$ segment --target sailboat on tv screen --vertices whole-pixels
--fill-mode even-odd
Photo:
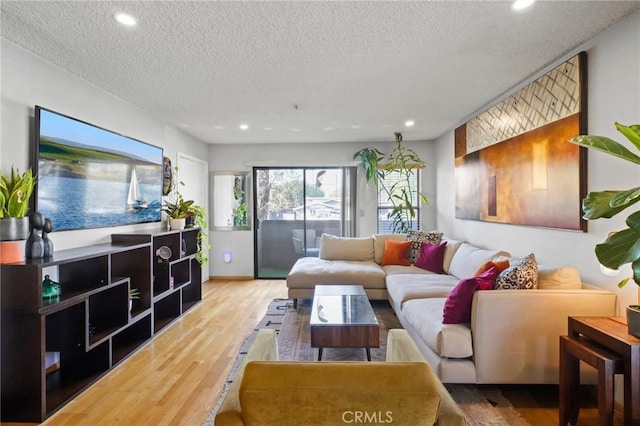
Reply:
[[[132,170],[127,200],[128,211],[132,213],[136,213],[143,209],[147,209],[148,207],[147,201],[143,199],[140,190],[135,168]]]

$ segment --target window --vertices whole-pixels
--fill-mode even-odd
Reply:
[[[380,179],[378,191],[378,220],[377,233],[402,233],[411,230],[418,230],[420,227],[419,191],[420,173],[420,169],[410,169],[404,172],[397,170],[388,171],[384,179]],[[395,214],[394,212],[396,206],[404,206],[404,202],[399,197],[404,199],[404,193],[410,199],[411,205],[415,215],[411,218],[404,207]],[[405,224],[404,228],[398,221],[400,214]]]

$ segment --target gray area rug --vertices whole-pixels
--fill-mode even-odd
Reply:
[[[293,309],[293,301],[286,299],[274,299],[270,304],[265,315],[256,326],[253,332],[246,338],[241,347],[219,398],[202,425],[212,426],[217,412],[227,391],[253,342],[259,329],[275,329],[278,334],[279,358],[283,360],[317,360],[317,349],[310,348],[310,339],[309,322],[311,307],[310,301],[299,301],[298,309]],[[454,385],[445,385],[465,415],[468,426],[525,426],[529,425],[512,406],[498,388],[456,384]],[[371,348],[372,361],[385,361],[387,331],[392,328],[402,328],[388,301],[371,301],[380,325],[381,348]],[[365,349],[340,348],[324,348],[323,361],[366,360]]]

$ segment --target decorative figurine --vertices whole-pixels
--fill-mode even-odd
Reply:
[[[48,238],[48,234],[54,230],[52,222],[49,218],[44,218],[44,224],[42,230],[42,237],[44,250],[43,251],[43,257],[47,258],[53,256],[54,248],[53,241]]]
[[[42,237],[39,232],[44,227],[44,221],[42,216],[39,212],[34,212],[29,215],[30,230],[30,234],[26,242],[25,251],[25,257],[28,259],[36,259],[44,257],[44,245]]]
[[[56,281],[51,280],[49,275],[45,275],[43,283],[43,298],[49,298],[47,299],[55,298],[59,297],[61,292],[59,283],[55,282]]]

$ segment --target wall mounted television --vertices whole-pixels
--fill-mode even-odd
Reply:
[[[156,222],[161,221],[162,192],[162,169],[163,149],[116,133],[36,105],[35,110],[35,150],[32,167],[37,176],[34,209],[53,221],[54,231],[94,228]]]

